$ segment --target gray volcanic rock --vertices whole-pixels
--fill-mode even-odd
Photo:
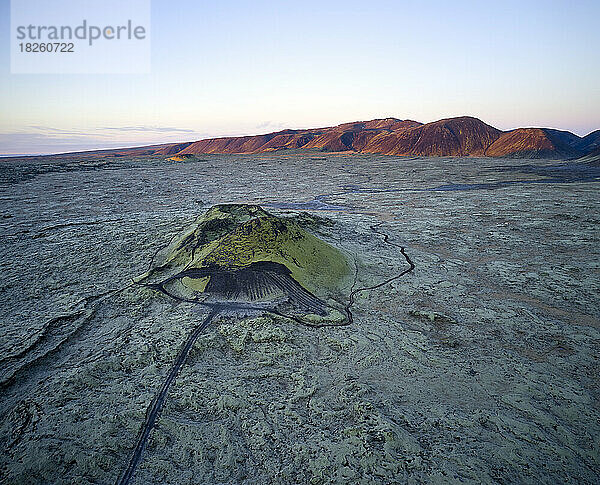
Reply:
[[[600,419],[598,378],[600,335],[598,196],[600,174],[593,163],[485,158],[395,158],[369,154],[294,153],[282,152],[255,155],[207,155],[180,163],[154,158],[24,159],[0,162],[0,243],[2,333],[0,337],[0,475],[7,484],[113,484],[128,466],[142,426],[190,336],[201,329],[168,388],[131,484],[255,483],[575,483],[600,483]],[[213,311],[195,302],[179,301],[131,280],[161,266],[183,234],[196,234],[198,220],[212,205],[257,205],[277,218],[288,220],[345,255],[351,272],[340,293],[347,296],[352,287],[373,289],[356,293],[350,326],[315,328],[267,312]],[[398,246],[414,261],[415,270],[395,280],[408,266]],[[180,271],[178,263],[155,275],[159,281]],[[217,285],[217,297],[235,296],[228,283]],[[179,253],[184,261],[195,244],[193,236]],[[256,304],[260,299],[242,292],[239,299]]]

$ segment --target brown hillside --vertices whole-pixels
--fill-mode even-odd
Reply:
[[[218,153],[226,154],[243,153],[253,153],[275,137],[275,133],[254,136],[234,137],[228,137],[202,140],[193,143],[180,152],[180,154]]]
[[[437,156],[448,156],[483,155],[488,147],[499,137],[502,132],[484,123],[476,118],[468,117],[446,119],[401,131],[397,131],[389,134],[383,134],[373,138],[362,151],[370,153],[381,153],[391,155]]]
[[[153,155],[157,155],[168,156],[173,155],[181,151],[191,145],[191,142],[184,143],[180,143],[176,144],[165,145],[154,151]]]
[[[410,120],[401,120],[393,118],[387,118],[361,122],[346,123],[325,130],[322,134],[312,140],[303,147],[307,149],[317,149],[323,151],[347,151],[349,150],[360,151],[367,145],[368,141],[377,135],[390,133],[393,131],[402,131],[416,126],[420,126],[420,123]]]
[[[579,151],[568,144],[562,136],[558,136],[553,131],[540,128],[520,128],[515,130],[503,133],[486,151],[486,156],[497,157],[542,158],[568,158],[580,155]]]
[[[300,148],[335,152],[361,149],[370,138],[378,134],[407,129],[421,125],[416,121],[389,118],[367,121],[347,123],[332,127],[318,129],[296,130],[288,130],[262,135],[253,136],[217,138],[198,141],[187,146],[179,153],[184,154],[217,153],[233,154],[238,153],[258,153],[284,149],[296,149]]]
[[[352,152],[405,156],[482,156],[499,157],[574,158],[590,153],[600,146],[600,130],[591,133],[583,138],[567,131],[544,128],[521,128],[507,132],[503,132],[474,117],[465,116],[445,119],[423,125],[417,121],[388,118],[346,123],[331,127],[312,129],[288,130],[253,136],[225,137],[188,142],[109,150],[101,150],[86,152],[78,155],[97,155],[117,157],[154,155],[159,156],[206,154],[249,154],[301,149],[331,152]]]

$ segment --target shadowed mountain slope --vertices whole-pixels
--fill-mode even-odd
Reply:
[[[581,138],[577,146],[583,153],[587,154],[600,148],[600,130],[597,130]]]
[[[554,140],[558,143],[563,144],[576,149],[578,148],[582,140],[582,138],[568,131],[546,128],[544,128],[545,133],[553,140]]]

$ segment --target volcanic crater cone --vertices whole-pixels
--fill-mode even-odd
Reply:
[[[305,215],[301,217],[305,224],[300,224],[300,219],[277,217],[254,205],[227,204],[214,206],[203,215],[161,254],[157,255],[157,263],[150,271],[138,278],[137,282],[179,300],[199,303],[208,305],[225,302],[232,307],[263,309],[311,323],[340,322],[346,318],[343,302],[343,294],[350,284],[350,267],[343,253],[304,229],[306,223],[317,224],[316,220]]]

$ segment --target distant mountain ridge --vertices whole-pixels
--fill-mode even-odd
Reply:
[[[265,153],[279,150],[296,149],[316,150],[330,152],[349,152],[404,156],[474,156],[565,159],[585,156],[600,145],[600,129],[582,138],[570,132],[546,128],[520,128],[508,131],[499,130],[474,117],[465,116],[445,119],[425,124],[416,121],[389,118],[347,123],[332,127],[302,130],[286,130],[262,135],[206,139],[191,143],[181,150],[177,155],[206,154],[210,153],[241,154]]]
[[[387,118],[346,123],[331,127],[294,130],[290,129],[258,135],[212,138],[189,142],[110,150],[102,150],[86,153],[113,156],[144,156],[148,155],[176,157],[204,154],[252,154],[288,150],[314,150],[328,152],[348,152],[403,156],[453,157],[458,156],[571,159],[588,155],[600,147],[600,129],[584,137],[565,131],[547,128],[519,128],[508,131],[499,130],[474,117],[464,116],[444,119],[425,124],[416,121]]]

